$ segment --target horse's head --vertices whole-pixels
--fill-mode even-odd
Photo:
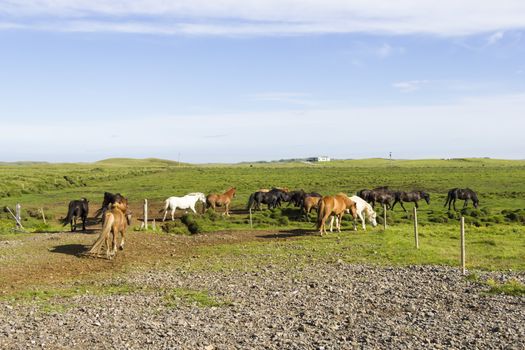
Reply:
[[[426,202],[429,206],[430,204],[430,195],[427,193],[423,191],[420,192],[422,197]]]
[[[204,193],[198,193],[197,195],[197,199],[203,202],[206,202],[206,195],[205,197]]]
[[[372,209],[370,207],[370,211],[368,213],[369,220],[373,227],[376,227],[377,225],[377,219],[376,221],[377,216],[376,212]]]

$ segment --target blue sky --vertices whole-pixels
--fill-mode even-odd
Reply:
[[[395,158],[492,157],[524,159],[525,140],[522,135],[525,124],[525,4],[521,1],[476,2],[472,1],[398,1],[313,1],[203,1],[140,1],[29,0],[0,2],[0,160],[91,161],[111,157],[158,157],[193,162],[226,162],[303,157],[324,154],[337,158],[386,157],[390,151]]]

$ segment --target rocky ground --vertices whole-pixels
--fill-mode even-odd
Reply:
[[[107,283],[120,288],[118,293],[82,293],[69,297],[55,297],[45,301],[0,301],[0,349],[299,349],[413,349],[418,348],[451,349],[525,349],[525,298],[501,295],[486,295],[486,285],[463,278],[457,269],[445,267],[417,267],[397,268],[350,265],[340,262],[333,264],[320,264],[292,269],[269,266],[254,272],[236,272],[190,273],[177,269],[160,271],[150,270],[114,278]],[[504,281],[508,276],[498,273],[490,276]],[[524,275],[515,275],[519,280],[524,281]]]

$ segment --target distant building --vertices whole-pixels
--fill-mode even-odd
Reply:
[[[307,161],[312,162],[327,162],[331,161],[330,157],[326,156],[319,156],[317,157],[311,157],[306,159]]]

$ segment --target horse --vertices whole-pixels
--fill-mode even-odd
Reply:
[[[371,190],[367,189],[362,189],[356,193],[357,196],[368,202],[371,200],[369,200],[370,196]]]
[[[88,202],[89,202],[85,197],[80,200],[74,200],[69,202],[68,208],[68,212],[66,218],[64,219],[63,226],[64,226],[70,223],[71,231],[72,232],[76,231],[77,217],[80,217],[82,220],[82,230],[85,231],[87,226],[85,226],[89,210]]]
[[[306,196],[303,201],[302,209],[308,221],[309,221],[309,214],[313,208],[314,209],[317,210],[318,203],[321,198],[322,197],[312,196]]]
[[[410,192],[398,191],[396,192],[395,193],[395,200],[393,204],[391,209],[393,210],[396,204],[396,203],[400,203],[401,206],[405,212],[407,211],[403,204],[403,202],[414,202],[416,208],[419,208],[418,203],[419,200],[424,199],[429,206],[430,202],[430,198],[429,194],[423,191],[414,191]]]
[[[463,208],[466,208],[470,199],[473,204],[474,208],[478,208],[479,202],[477,195],[474,191],[468,188],[464,189],[454,188],[450,190],[449,189],[446,201],[444,207],[448,205],[448,209],[450,212],[451,203],[456,211],[455,203],[457,199],[464,200]]]
[[[171,210],[171,218],[174,222],[174,215],[177,208],[182,209],[190,209],[196,214],[195,206],[198,201],[204,203],[206,202],[206,198],[204,194],[199,192],[191,193],[186,195],[182,197],[170,197],[165,200],[165,204],[164,208],[159,211],[160,214],[164,209],[164,216],[162,220],[164,222],[167,216],[168,210]]]
[[[363,230],[366,230],[365,219],[363,216],[363,213],[366,213],[366,218],[369,220],[373,227],[377,226],[377,222],[376,219],[377,215],[370,204],[368,203],[362,198],[358,196],[353,196],[349,198],[355,202],[356,206],[357,214],[361,221]],[[356,219],[354,221],[354,230],[357,231]]]
[[[318,205],[317,228],[320,232],[321,236],[325,233],[326,235],[326,221],[328,217],[332,215],[336,216],[337,220],[336,225],[338,232],[341,232],[340,225],[342,217],[347,210],[350,211],[354,219],[356,219],[357,215],[356,203],[351,200],[346,194],[341,193],[334,196],[325,196],[320,199]]]
[[[269,209],[275,208],[281,205],[281,201],[289,201],[291,196],[287,193],[275,188],[267,192],[258,191],[251,194],[248,201],[247,205],[247,209],[249,210],[255,207],[257,209],[261,210],[261,204],[267,204]]]
[[[102,231],[90,250],[89,250],[88,254],[95,256],[99,256],[104,246],[106,249],[106,258],[111,260],[116,255],[117,247],[118,235],[121,234],[121,242],[119,246],[120,251],[124,249],[125,234],[129,221],[130,221],[129,214],[127,214],[128,202],[126,198],[121,197],[121,199],[109,205],[104,214]]]
[[[322,198],[322,195],[316,192],[312,192],[308,193],[304,192],[302,189],[298,191],[293,191],[288,194],[290,194],[290,198],[289,202],[293,204],[298,207],[304,207],[304,201],[306,197],[315,197]]]
[[[94,218],[98,218],[100,216],[104,214],[110,204],[114,204],[116,202],[121,201],[124,197],[119,193],[114,194],[109,192],[104,192],[104,196],[103,201],[101,206],[95,213],[95,214]]]
[[[225,206],[225,211],[222,215],[230,216],[229,213],[229,206],[231,202],[233,197],[235,197],[236,189],[237,188],[233,187],[228,190],[222,194],[210,193],[206,198],[206,206],[211,207],[215,211],[216,207],[220,207]]]
[[[372,190],[368,193],[368,199],[367,201],[373,206],[371,207],[375,207],[375,203],[377,202],[383,205],[386,205],[387,209],[390,209],[392,200],[395,200],[395,192],[390,190],[386,187],[379,187],[379,188]]]

